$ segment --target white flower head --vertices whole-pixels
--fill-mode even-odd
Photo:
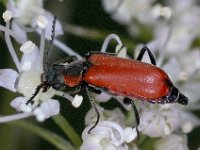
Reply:
[[[124,130],[121,126],[114,122],[108,121],[101,121],[103,122],[99,122],[99,124],[92,130],[90,134],[88,134],[88,132],[92,125],[88,127],[83,131],[82,135],[83,143],[81,147],[81,150],[85,150],[92,149],[96,150],[107,149],[127,150],[128,150],[128,146],[126,144],[126,139],[129,143],[130,141],[131,140],[129,139],[134,140],[134,136],[133,138],[128,139],[123,136],[127,135],[127,130]]]
[[[6,10],[3,14],[3,18],[5,22],[8,22],[12,17],[12,12],[8,10]]]
[[[143,108],[140,114],[140,119],[139,131],[143,132],[142,133],[147,135],[151,137],[160,137],[168,135],[178,128],[181,122],[179,118],[180,118],[180,110],[174,105],[168,104],[162,105],[158,105],[154,104],[156,105],[151,105],[148,107]]]
[[[172,134],[170,135],[169,135],[162,139],[159,139],[155,144],[155,150],[173,150],[171,149],[176,150],[189,150],[188,146],[187,145],[187,139],[186,135],[180,135]]]

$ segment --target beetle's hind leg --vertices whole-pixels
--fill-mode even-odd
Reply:
[[[141,61],[143,57],[145,52],[147,51],[151,62],[153,65],[156,65],[155,57],[154,56],[151,52],[148,47],[144,46],[143,47],[140,52],[136,60],[137,60]]]
[[[136,123],[136,130],[138,138],[139,140],[139,132],[138,127],[140,123],[140,118],[137,108],[134,103],[133,100],[132,100],[128,98],[124,98],[123,101],[124,104],[129,104],[127,105],[131,104],[134,112]]]
[[[97,108],[94,100],[90,93],[89,89],[86,87],[86,91],[90,101],[93,107],[94,108],[97,115],[97,118],[95,124],[88,130],[88,134],[90,134],[91,130],[92,130],[96,127],[99,122],[100,116],[100,114]]]

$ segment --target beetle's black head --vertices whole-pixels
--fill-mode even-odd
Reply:
[[[50,86],[57,90],[64,86],[64,77],[63,72],[64,66],[62,65],[52,65],[45,74],[45,77],[48,85],[50,88]]]
[[[176,87],[172,86],[171,89],[171,91],[168,97],[167,98],[167,103],[178,103],[183,105],[187,105],[188,103],[188,98],[184,95],[181,93],[180,92]]]

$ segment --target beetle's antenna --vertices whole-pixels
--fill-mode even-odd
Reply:
[[[37,86],[37,87],[35,91],[35,92],[26,103],[28,106],[29,103],[33,103],[33,100],[39,92],[41,88],[45,85],[47,85],[47,81],[44,82]]]
[[[44,56],[43,65],[45,73],[47,71],[49,67],[48,60],[51,52],[53,48],[53,44],[55,37],[55,29],[57,16],[55,14],[52,26],[52,31],[51,40],[50,40],[48,48]]]

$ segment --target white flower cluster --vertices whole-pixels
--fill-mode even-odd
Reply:
[[[31,116],[36,116],[37,121],[43,121],[46,119],[59,113],[60,109],[60,105],[58,101],[51,98],[55,95],[63,96],[70,100],[75,108],[81,105],[83,98],[82,96],[75,95],[75,97],[61,92],[58,92],[51,88],[46,92],[39,92],[34,99],[34,105],[29,104],[29,105],[26,104],[35,91],[37,86],[41,84],[41,76],[43,72],[43,55],[45,47],[45,38],[50,39],[52,25],[48,23],[52,21],[54,17],[51,13],[47,11],[42,8],[43,4],[43,0],[31,1],[27,0],[19,1],[9,0],[8,5],[8,9],[3,13],[3,17],[6,23],[6,27],[0,25],[0,30],[5,33],[5,40],[9,51],[11,55],[16,66],[17,70],[9,69],[11,68],[4,69],[0,69],[0,86],[5,88],[13,92],[17,92],[23,95],[14,99],[11,103],[11,106],[21,113],[15,115],[0,117],[0,122],[10,121],[25,118]],[[39,49],[36,44],[29,40],[27,36],[28,32],[37,32],[41,37]],[[11,41],[10,35],[21,45],[20,50],[23,54],[20,61],[18,58],[15,50]],[[55,36],[59,35],[63,33],[61,25],[59,21],[56,21]],[[70,54],[73,51],[59,41],[56,41],[58,47],[62,47],[62,50]],[[25,25],[31,26],[31,28],[27,28]]]

